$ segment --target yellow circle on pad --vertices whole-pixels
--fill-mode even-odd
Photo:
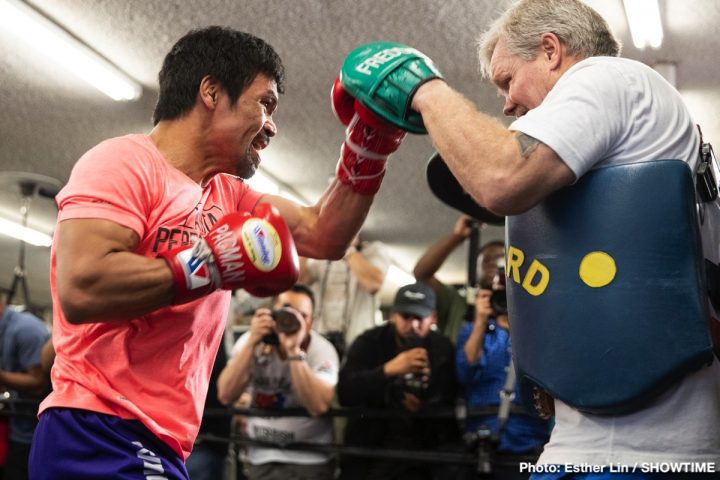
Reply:
[[[614,259],[607,253],[599,251],[587,253],[580,263],[579,271],[579,275],[583,282],[589,286],[595,288],[603,287],[611,283],[615,276],[617,271]]]

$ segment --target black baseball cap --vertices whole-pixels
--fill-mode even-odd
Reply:
[[[426,283],[419,282],[412,284],[403,286],[398,291],[395,298],[392,310],[394,312],[416,315],[421,318],[429,317],[436,307],[436,296],[434,290]]]

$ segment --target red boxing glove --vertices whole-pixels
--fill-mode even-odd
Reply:
[[[334,113],[343,125],[348,125],[355,114],[355,98],[348,93],[343,86],[338,75],[334,82],[331,91],[332,108]]]
[[[335,81],[331,93],[333,110],[341,123],[349,126],[346,130],[346,138],[341,149],[341,154],[336,171],[337,178],[343,183],[351,186],[355,192],[368,195],[375,194],[379,189],[383,177],[388,156],[397,149],[408,132],[391,125],[380,119],[346,92],[338,77]]]
[[[254,216],[247,213],[231,213],[223,217],[204,238],[198,239],[194,245],[181,247],[159,255],[167,262],[171,269],[175,283],[175,304],[187,303],[210,293],[217,289],[233,289],[242,288],[255,296],[270,296],[285,291],[297,282],[299,270],[299,261],[293,238],[279,213],[271,204],[263,203],[255,207]]]

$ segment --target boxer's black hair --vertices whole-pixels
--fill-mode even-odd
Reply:
[[[219,26],[211,26],[206,28],[193,30],[177,41],[165,58],[159,74],[160,93],[153,115],[153,126],[163,120],[171,120],[179,118],[191,110],[196,100],[201,80],[209,75],[220,83],[233,105],[248,86],[254,81],[258,74],[264,74],[275,80],[279,94],[284,92],[284,68],[280,57],[270,45],[263,40],[250,34]]]

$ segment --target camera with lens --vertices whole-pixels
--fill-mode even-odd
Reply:
[[[402,381],[402,390],[412,394],[419,399],[423,399],[429,386],[428,378],[419,373],[407,373],[401,377]]]
[[[400,377],[401,386],[402,390],[412,394],[420,399],[424,398],[429,386],[429,378],[421,373],[407,373]],[[415,335],[411,335],[406,337],[404,345],[406,351],[415,348],[426,348],[422,337]]]
[[[505,271],[505,259],[503,254],[494,260],[496,268],[492,268],[492,260],[488,261],[486,265],[483,260],[483,268],[478,283],[474,286],[468,286],[466,290],[466,301],[468,306],[466,311],[465,320],[469,322],[473,322],[475,315],[475,303],[479,290],[490,290],[490,306],[494,317],[507,314],[506,280]],[[488,327],[489,331],[494,329],[494,325],[489,322]]]
[[[288,335],[294,334],[300,329],[301,325],[297,317],[297,313],[286,304],[282,307],[274,310],[270,313],[275,321],[275,329],[276,331],[263,337],[263,342],[270,345],[279,345],[279,340],[277,332],[281,332]]]

